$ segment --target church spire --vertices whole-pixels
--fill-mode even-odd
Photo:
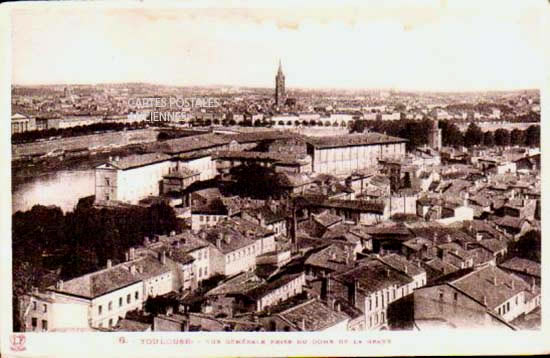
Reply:
[[[278,73],[281,74],[283,73],[282,68],[281,58],[280,60],[279,58],[279,62]]]

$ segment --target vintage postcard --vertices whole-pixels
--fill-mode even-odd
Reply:
[[[2,19],[2,176],[1,353],[7,357],[64,356],[272,356],[522,354],[549,352],[542,277],[547,259],[542,249],[544,201],[542,116],[548,117],[548,1],[440,1],[292,2],[116,2],[10,3],[0,6]]]

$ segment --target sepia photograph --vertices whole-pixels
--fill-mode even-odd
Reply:
[[[448,1],[404,1],[394,5],[371,2],[358,6],[317,8],[269,5],[264,7],[180,6],[170,3],[169,7],[87,5],[84,9],[53,3],[36,7],[12,4],[9,8],[9,78],[2,80],[8,89],[11,126],[4,192],[9,197],[10,229],[6,234],[11,290],[2,294],[11,302],[9,352],[23,351],[30,341],[52,332],[79,335],[98,333],[98,340],[116,333],[119,345],[127,342],[126,333],[222,332],[255,333],[252,343],[271,332],[346,333],[367,341],[388,330],[407,335],[432,332],[541,332],[542,211],[541,198],[541,94],[545,81],[542,12],[548,10],[546,1],[507,2],[496,11],[478,11],[474,2]],[[289,347],[301,343],[297,335],[285,335]],[[199,335],[171,335],[172,339],[201,339]],[[328,338],[305,345],[344,343]]]

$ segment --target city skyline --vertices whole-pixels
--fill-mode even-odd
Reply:
[[[541,87],[540,74],[543,68],[540,19],[532,2],[521,8],[504,3],[502,12],[492,14],[485,12],[476,14],[467,8],[456,8],[457,2],[448,2],[447,8],[434,10],[423,18],[407,14],[407,9],[377,10],[381,16],[375,17],[360,9],[352,20],[349,13],[299,10],[300,16],[286,10],[228,9],[180,9],[174,12],[156,9],[89,9],[94,16],[62,8],[48,9],[37,19],[35,10],[15,10],[12,23],[13,65],[12,81],[17,85],[132,83],[146,83],[170,86],[226,86],[260,88],[271,88],[279,59],[284,63],[287,88],[367,90],[371,89],[457,92],[537,89]],[[41,53],[40,61],[36,61],[36,53]]]

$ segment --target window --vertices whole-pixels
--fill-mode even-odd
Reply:
[[[111,311],[112,309],[112,302],[111,300],[108,304],[108,310]]]
[[[199,279],[202,275],[202,268],[203,267],[199,268],[198,275]]]
[[[199,251],[198,254],[198,260],[201,260],[202,258],[202,251]]]
[[[31,324],[34,330],[37,326],[37,319],[36,317],[32,317],[31,322]]]
[[[37,309],[37,305],[36,301],[33,301],[32,304],[32,309],[35,310]]]
[[[205,250],[204,253],[204,259],[207,259],[208,257],[208,250]]]
[[[520,304],[519,303],[517,295],[515,301],[516,305]]]
[[[105,184],[106,186],[110,186],[110,179],[109,178],[105,178]]]
[[[100,304],[98,307],[98,314],[101,315],[102,313],[102,307]]]
[[[439,293],[439,300],[442,301],[443,301],[444,295],[444,294],[441,290]]]
[[[135,293],[135,299],[138,300],[139,298],[139,293],[137,290]]]
[[[131,294],[127,294],[127,300],[126,298],[127,304],[129,304],[131,303]]]
[[[123,300],[121,296],[119,299],[119,307],[122,307],[123,303]]]
[[[204,217],[201,215],[199,216],[200,222],[203,222],[204,221]]]
[[[207,276],[207,267],[204,267],[204,276]]]
[[[113,323],[113,319],[109,319],[109,327],[112,327]]]
[[[206,222],[209,222],[210,221],[210,217],[208,216],[206,216]]]
[[[510,302],[507,302],[506,306],[506,310],[509,311],[510,309]]]
[[[454,300],[457,301],[458,299],[458,294],[456,291],[453,296],[454,296]]]
[[[46,313],[47,311],[47,304],[43,304],[43,312]]]
[[[42,320],[42,328],[44,331],[48,330],[48,324],[47,320]]]

